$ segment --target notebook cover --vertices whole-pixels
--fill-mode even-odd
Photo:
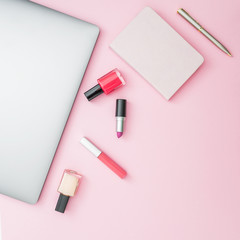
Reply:
[[[111,44],[110,47],[142,76],[157,90],[168,100],[172,97],[175,93],[198,68],[204,61],[203,57],[152,9],[149,7],[145,7],[133,20],[117,37]]]

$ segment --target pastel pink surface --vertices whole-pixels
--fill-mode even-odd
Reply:
[[[53,163],[39,202],[34,206],[0,195],[0,206],[3,240],[49,239],[118,240],[177,240],[198,240],[209,239],[214,240],[240,240],[240,186],[240,146],[240,77],[240,34],[238,24],[240,20],[239,10],[240,4],[238,0],[223,1],[211,0],[194,1],[186,0],[179,1],[137,0],[128,1],[94,0],[38,0],[38,2],[98,25],[101,30],[99,38]],[[107,47],[121,30],[147,5],[151,7],[203,55],[206,61],[168,103],[144,80],[112,51]],[[65,213],[61,214],[54,211],[58,196],[57,188],[64,168],[74,169],[85,176],[76,196],[70,200]],[[115,67],[119,68],[126,80],[127,84],[107,96],[103,95],[88,103],[83,93],[95,84],[98,78]],[[114,176],[111,171],[81,146],[79,142],[82,136],[89,137],[98,146],[128,172],[128,176],[123,180]],[[233,56],[229,57],[218,49],[176,13],[179,7],[184,8],[229,49]],[[121,139],[116,138],[114,113],[116,98],[127,98],[128,104],[125,132]]]

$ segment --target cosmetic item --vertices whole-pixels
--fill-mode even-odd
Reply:
[[[66,169],[63,174],[60,184],[58,188],[58,191],[60,194],[55,210],[59,212],[64,213],[66,206],[70,197],[74,196],[79,185],[82,177],[80,174],[72,170]]]
[[[124,123],[126,115],[126,103],[127,103],[126,99],[117,99],[116,102],[116,115],[115,113],[116,119],[116,127],[117,137],[119,138],[123,135],[124,127]]]
[[[114,90],[119,87],[123,85],[125,85],[125,81],[122,76],[118,69],[115,69],[103,76],[96,81],[99,83],[92,88],[84,93],[84,94],[89,101],[98,96],[104,92],[107,95]]]
[[[99,149],[91,142],[87,139],[88,138],[83,137],[80,142],[86,148],[96,157],[101,161],[116,174],[121,178],[123,178],[127,175],[126,171],[122,168],[115,162],[103,152]]]
[[[198,30],[207,38],[215,45],[220,49],[227,54],[227,55],[232,56],[230,52],[228,51],[226,47],[225,47],[215,38],[208,32],[194,19],[182,8],[180,8],[177,12],[186,20],[193,26]]]
[[[145,7],[125,28],[116,38],[111,44],[110,47],[121,57],[161,94],[168,101],[199,67],[203,62],[203,57],[168,24],[152,9],[149,7]]]

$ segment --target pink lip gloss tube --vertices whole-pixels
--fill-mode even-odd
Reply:
[[[88,138],[83,137],[80,142],[86,148],[96,157],[101,161],[116,174],[121,178],[122,178],[126,177],[127,173],[126,171],[115,162],[112,159],[99,149],[91,142],[87,139]]]

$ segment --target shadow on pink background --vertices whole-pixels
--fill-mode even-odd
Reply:
[[[82,19],[97,24],[100,28],[100,36],[95,49],[61,141],[39,202],[32,206],[1,195],[0,200],[3,240],[49,239],[118,240],[240,240],[240,234],[240,121],[240,32],[238,24],[240,20],[239,10],[240,4],[238,0],[223,1],[211,0],[194,1],[124,0],[120,1],[100,0],[37,0],[40,3]],[[193,46],[204,56],[205,62],[172,99],[168,102],[109,48],[109,44],[118,34],[145,6],[150,6]],[[54,211],[58,197],[57,188],[64,168],[74,169],[84,175],[79,191],[76,196],[69,201],[65,215]],[[89,103],[82,94],[96,83],[96,79],[116,67],[120,68],[128,85],[107,96],[102,96]],[[82,136],[86,136],[129,172],[126,180],[121,180],[78,143]],[[218,49],[176,13],[179,7],[184,8],[229,49],[233,56],[229,57]],[[128,98],[126,129],[123,138],[117,139],[115,131],[115,119],[114,115],[116,98]]]

